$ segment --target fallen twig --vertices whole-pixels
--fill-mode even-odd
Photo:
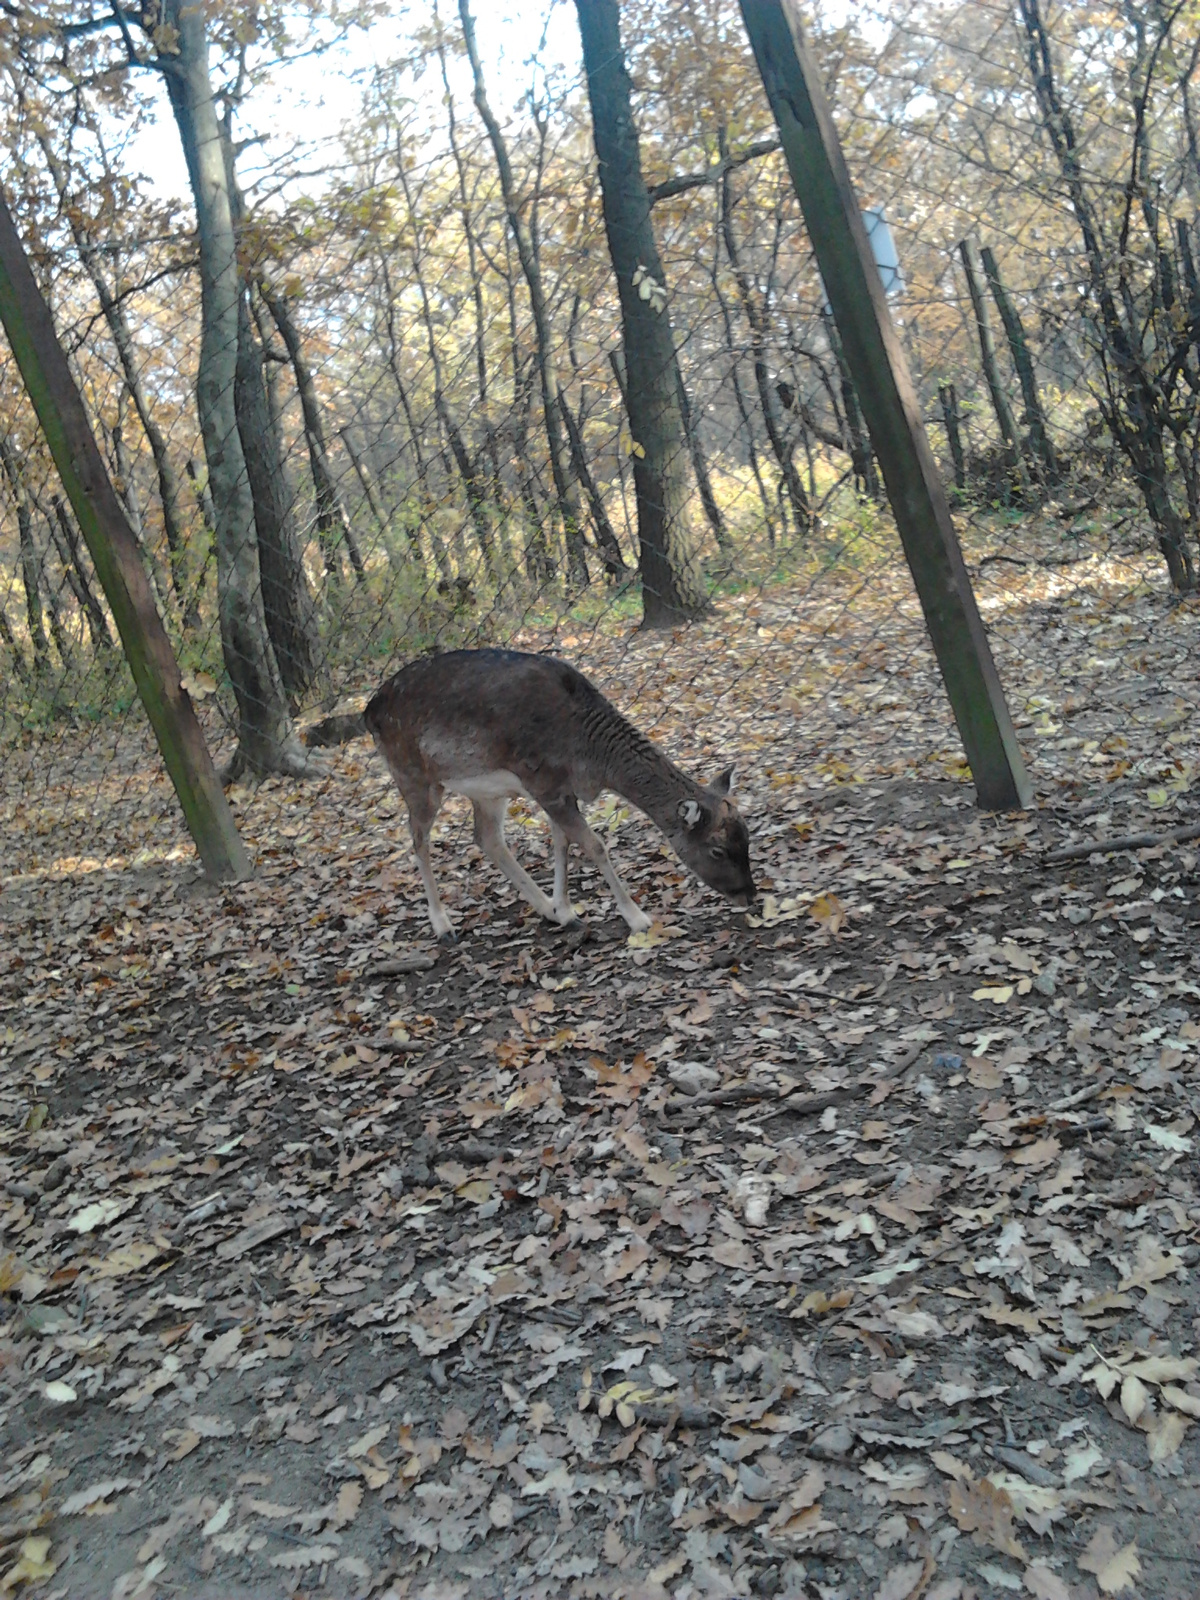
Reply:
[[[1042,859],[1042,865],[1047,866],[1087,857],[1094,853],[1105,853],[1134,850],[1172,843],[1179,843],[1200,837],[1200,823],[1193,823],[1183,827],[1159,834],[1151,833],[1133,834],[1061,847],[1046,854]]]
[[[1059,1487],[1059,1481],[1055,1474],[1034,1462],[1021,1448],[1013,1448],[1002,1445],[991,1445],[991,1452],[994,1457],[1017,1472],[1028,1481],[1036,1485],[1046,1487]]]
[[[821,1093],[793,1094],[780,1090],[768,1084],[743,1083],[689,1097],[677,1095],[663,1105],[663,1111],[685,1112],[695,1108],[733,1104],[768,1099],[779,1099],[779,1110],[799,1115],[813,1114],[858,1098],[870,1092],[877,1085],[874,1079]]]
[[[427,952],[421,951],[409,951],[391,960],[380,963],[372,968],[366,975],[369,980],[391,977],[430,970],[436,965],[436,958]]]

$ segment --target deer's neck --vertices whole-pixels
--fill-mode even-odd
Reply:
[[[605,785],[635,805],[667,835],[679,830],[679,806],[681,801],[699,796],[700,786],[679,768],[655,745],[630,724],[620,718],[620,728],[614,728],[607,753]]]

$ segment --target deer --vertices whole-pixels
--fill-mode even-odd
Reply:
[[[615,898],[617,910],[634,933],[647,932],[653,921],[631,895],[579,808],[608,789],[640,809],[659,829],[684,864],[706,884],[743,909],[752,906],[755,894],[746,824],[731,799],[732,767],[706,786],[693,780],[630,723],[576,667],[552,656],[496,649],[447,651],[412,661],[382,685],[366,707],[364,721],[408,809],[413,846],[435,936],[445,945],[457,939],[435,881],[430,860],[430,832],[446,792],[461,794],[473,803],[475,843],[541,917],[568,929],[582,927],[568,894],[568,849],[572,843],[599,870]],[[533,800],[549,818],[554,858],[554,895],[548,896],[519,864],[504,840],[508,800],[515,796]]]

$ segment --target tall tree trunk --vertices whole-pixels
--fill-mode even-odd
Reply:
[[[48,549],[44,546],[38,559],[38,571],[43,587],[48,611],[51,636],[64,668],[71,669],[75,664],[75,642],[71,635],[63,610],[62,599],[62,583],[55,583],[46,561]]]
[[[1000,373],[990,315],[984,288],[984,278],[978,243],[972,234],[960,241],[959,250],[974,315],[983,371],[999,430],[1007,449],[1007,460],[1021,477],[1023,488],[1028,486],[1016,425]]]
[[[34,672],[40,673],[50,666],[50,648],[45,629],[39,577],[39,557],[36,545],[30,506],[16,452],[11,439],[6,433],[0,433],[0,466],[7,482],[17,519],[20,570],[25,597],[26,620],[33,651]]]
[[[353,528],[342,504],[330,466],[322,411],[312,373],[305,357],[298,331],[284,296],[276,293],[263,279],[257,286],[288,351],[300,400],[313,480],[319,538],[329,560],[337,560],[337,546],[344,543],[359,584],[365,581],[365,565]]]
[[[410,535],[417,554],[423,559],[420,542],[420,532],[428,526],[435,566],[444,578],[449,576],[449,568],[432,519],[434,504],[425,452],[422,443],[422,431],[417,424],[410,395],[401,370],[401,343],[396,324],[396,305],[387,258],[379,258],[384,288],[384,314],[388,337],[388,369],[393,380],[405,419],[416,468],[418,507],[416,536]]]
[[[759,303],[748,271],[743,265],[733,225],[733,199],[730,173],[725,171],[720,182],[722,235],[750,332],[753,367],[765,428],[791,506],[797,534],[801,538],[812,530],[813,516],[793,453],[784,437],[775,408],[776,397],[771,384],[767,356],[767,308]],[[722,158],[727,159],[725,134],[723,128],[718,133]]]
[[[1031,451],[1035,461],[1035,469],[1049,487],[1057,483],[1061,475],[1054,446],[1045,419],[1024,324],[1003,283],[994,252],[985,245],[980,252],[982,264],[992,296],[999,312],[1013,362],[1021,387]]]
[[[14,669],[22,684],[28,686],[31,681],[30,669],[22,648],[16,639],[4,607],[0,603],[0,640],[4,643],[12,657]]]
[[[516,296],[515,274],[512,267],[512,237],[507,229],[504,235],[504,280],[508,317],[512,399],[510,407],[511,457],[517,481],[517,494],[527,522],[522,554],[527,577],[535,588],[549,582],[554,575],[546,527],[548,519],[537,478],[531,464],[528,440],[532,404],[534,360],[527,361],[522,354]]]
[[[250,312],[247,289],[243,289],[238,306],[238,342],[235,394],[237,421],[254,506],[265,621],[284,686],[294,707],[316,677],[318,646],[316,610],[306,577],[294,523],[293,499],[282,454],[282,443],[272,417],[264,374],[264,354]]]
[[[184,630],[193,631],[200,626],[199,613],[187,605],[186,519],[182,486],[146,393],[132,335],[122,301],[117,297],[104,271],[100,252],[83,220],[80,208],[71,202],[66,174],[45,129],[37,129],[37,136],[58,197],[62,214],[68,221],[82,262],[91,279],[121,365],[122,373],[155,465],[173,590],[181,611]]]
[[[105,614],[92,587],[88,570],[84,563],[76,527],[64,502],[58,494],[52,494],[51,501],[53,520],[50,525],[69,586],[86,619],[94,651],[112,650],[113,642]]]
[[[455,101],[448,68],[445,41],[440,14],[435,0],[434,14],[437,33],[436,46],[443,85],[449,144],[456,171],[461,225],[466,246],[474,317],[474,352],[479,401],[479,417],[491,470],[491,501],[498,506],[500,502],[500,463],[490,397],[483,280],[479,264],[480,251],[468,188],[468,165],[460,146]]]
[[[543,286],[538,240],[518,197],[506,140],[488,101],[469,0],[458,0],[463,35],[473,75],[475,104],[488,135],[496,162],[506,214],[529,295],[537,348],[537,366],[552,478],[566,542],[569,579],[572,587],[585,587],[589,580],[580,508],[568,471],[558,401],[558,386],[550,324]]]
[[[135,464],[128,447],[126,429],[130,398],[129,389],[123,385],[118,396],[116,421],[111,430],[111,441],[115,471],[114,484],[123,507],[131,530],[143,556],[144,565],[160,610],[166,616],[165,585],[159,562],[146,540],[144,523],[135,480]]]
[[[728,554],[729,538],[724,519],[713,490],[706,457],[680,364],[677,357],[675,367],[679,406],[691,461],[703,508],[719,550]]]
[[[186,159],[197,216],[201,283],[201,335],[197,385],[197,402],[216,522],[218,600],[224,661],[237,699],[239,726],[233,772],[309,771],[308,758],[293,729],[287,697],[265,623],[252,497],[236,419],[235,397],[240,281],[222,135],[208,65],[208,48],[203,10],[189,0],[164,0],[156,40],[170,42],[170,55],[160,46],[159,58]]]
[[[826,308],[821,312],[822,324],[837,368],[842,409],[845,421],[848,448],[857,491],[878,501],[883,497],[873,453],[863,422],[857,394],[837,329],[831,311]]]
[[[399,567],[399,558],[390,541],[389,537],[392,519],[386,512],[379,496],[378,487],[365,457],[355,444],[349,427],[340,427],[338,433],[363,490],[364,497],[378,528],[389,563],[394,569]],[[412,530],[405,520],[401,518],[402,529],[411,553],[420,558],[419,546],[413,538]]]
[[[484,562],[494,580],[499,581],[495,550],[494,533],[488,499],[488,486],[485,474],[480,470],[478,458],[470,451],[450,408],[444,389],[443,371],[428,287],[425,280],[418,222],[406,164],[398,140],[396,151],[396,163],[413,226],[412,253],[414,271],[417,281],[433,380],[435,408],[466,493],[469,511]]]
[[[185,470],[199,515],[204,535],[204,541],[199,563],[193,579],[189,603],[199,609],[209,569],[213,560],[217,541],[215,512],[207,481],[201,481],[195,459],[189,456],[185,464]]]
[[[760,467],[751,412],[742,387],[740,372],[740,351],[734,333],[734,322],[731,307],[721,282],[720,259],[720,210],[722,202],[718,189],[718,211],[712,258],[709,265],[710,280],[715,298],[720,311],[729,365],[729,379],[746,444],[747,458],[757,489],[770,545],[775,543],[773,512]]]
[[[268,383],[266,373],[267,317],[254,297],[253,272],[239,262],[242,284],[238,302],[238,342],[234,397],[237,423],[253,501],[265,621],[282,680],[293,711],[317,675],[319,644],[316,606],[308,584],[295,523],[294,498],[286,469],[277,379]],[[226,111],[222,132],[235,239],[241,236],[245,223],[245,205],[237,180],[230,111]]]
[[[559,398],[562,415],[567,434],[573,468],[587,496],[593,520],[596,541],[606,573],[614,580],[627,571],[620,545],[608,515],[602,495],[591,473],[580,431],[569,406],[565,392],[560,387]]]
[[[621,48],[618,0],[576,0],[609,248],[621,302],[628,416],[634,443],[634,471],[645,627],[671,627],[703,613],[708,604],[703,575],[688,520],[689,460],[675,374],[676,354],[666,299],[666,281],[651,222],[650,203],[640,161],[639,141],[631,106],[631,83]]]
[[[961,435],[960,418],[956,389],[953,383],[939,385],[939,397],[953,465],[955,486],[960,492],[966,490],[967,480],[965,454]]]

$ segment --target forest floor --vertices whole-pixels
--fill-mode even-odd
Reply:
[[[1200,1052],[1197,849],[1186,843],[1046,863],[1062,842],[1184,826],[1200,747],[1200,610],[1088,567],[1008,604],[983,590],[1039,792],[1031,812],[990,817],[975,810],[912,614],[910,666],[847,627],[819,646],[856,664],[835,695],[813,691],[830,658],[796,654],[797,610],[755,601],[686,636],[696,671],[674,672],[663,641],[566,650],[686,763],[740,753],[762,898],[752,915],[731,912],[684,874],[649,826],[609,808],[619,864],[658,923],[631,941],[596,878],[573,871],[585,934],[541,925],[477,855],[460,809],[448,806],[434,861],[461,938],[449,952],[432,945],[397,799],[365,742],[329,756],[326,780],[234,792],[259,872],[239,887],[207,888],[153,806],[141,857],[86,858],[77,800],[119,779],[131,839],[155,780],[86,744],[73,747],[70,794],[48,777],[5,792],[0,912],[0,1588],[68,1600],[168,1596],[619,1597],[791,1595],[829,1600],[1194,1598],[1200,1566],[1200,1211],[1195,1158]],[[529,824],[518,849],[545,874],[545,834]]]

